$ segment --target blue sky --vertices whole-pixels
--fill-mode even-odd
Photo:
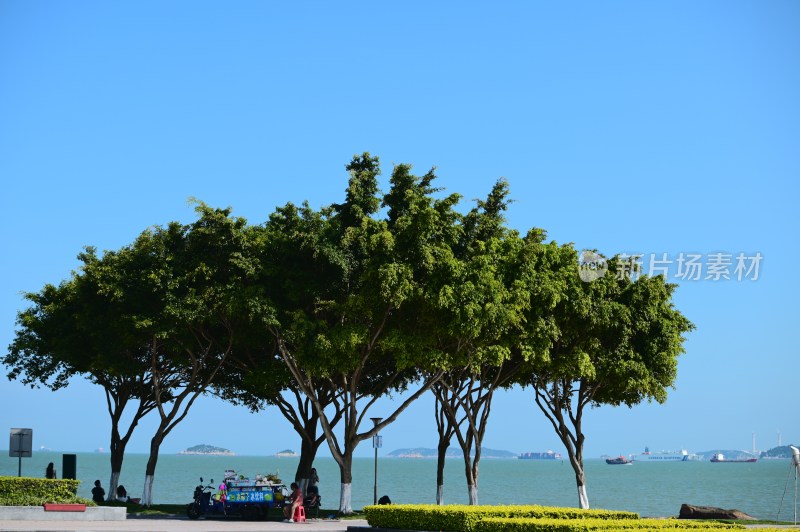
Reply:
[[[368,151],[381,157],[386,178],[393,163],[411,163],[420,174],[437,165],[440,185],[471,200],[484,196],[498,177],[508,178],[515,201],[508,218],[515,228],[545,227],[551,238],[608,253],[683,254],[762,254],[758,279],[679,281],[675,304],[696,324],[679,364],[679,376],[666,404],[590,411],[586,423],[588,456],[666,449],[751,448],[753,433],[759,449],[800,441],[797,401],[798,249],[800,142],[800,4],[793,1],[503,3],[389,3],[57,2],[3,0],[0,4],[0,200],[3,259],[0,263],[0,345],[13,339],[15,314],[24,304],[20,294],[67,278],[83,245],[115,250],[150,225],[193,218],[189,197],[233,209],[256,224],[287,200],[322,205],[341,199],[347,177],[343,167],[353,154]],[[79,380],[57,394],[1,380],[0,428],[33,427],[34,446],[82,452],[109,445],[103,392]],[[202,400],[162,446],[167,453],[205,442],[246,454],[266,454],[299,446],[290,426],[275,412],[253,415],[212,398]],[[519,452],[562,448],[528,392],[516,390],[497,398],[484,445]],[[432,401],[426,397],[384,432],[384,449],[436,445]],[[142,424],[130,450],[145,453],[153,424]]]

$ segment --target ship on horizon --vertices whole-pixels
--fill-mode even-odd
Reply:
[[[518,459],[529,460],[558,460],[562,458],[561,454],[557,453],[552,450],[549,450],[545,452],[531,452],[521,453],[518,457]]]
[[[757,462],[757,458],[732,459],[726,458],[723,453],[715,453],[709,462],[716,463],[753,463]]]
[[[690,460],[690,456],[687,450],[684,449],[680,451],[664,451],[653,453],[649,450],[649,447],[645,447],[644,452],[633,457],[633,460],[637,462],[651,462],[655,463],[664,462],[685,462]]]

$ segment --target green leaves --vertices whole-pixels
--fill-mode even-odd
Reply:
[[[570,245],[559,248],[544,246],[542,254],[532,265],[528,276],[532,298],[531,312],[539,313],[536,320],[528,320],[527,336],[548,352],[538,359],[532,372],[537,382],[565,378],[582,383],[596,404],[624,404],[630,406],[647,399],[662,401],[676,376],[677,356],[682,353],[683,335],[694,327],[671,304],[672,289],[660,277],[652,278],[642,277],[633,282],[624,277],[618,278],[613,266],[606,275],[591,282],[582,282],[577,274],[576,254]]]
[[[381,298],[393,308],[399,308],[408,299],[412,296],[414,289],[413,271],[409,264],[390,263],[379,267],[378,274]]]

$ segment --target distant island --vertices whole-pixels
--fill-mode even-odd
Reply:
[[[276,455],[273,456],[280,457],[294,457],[299,456],[293,450],[289,449],[286,449],[274,454]]]
[[[212,455],[235,456],[235,453],[227,449],[204,444],[200,444],[189,448],[179,452],[178,455]]]
[[[407,458],[438,458],[438,453],[437,449],[429,448],[407,448],[395,450],[387,454],[388,457]],[[501,458],[505,459],[512,458],[516,458],[517,454],[509,451],[501,450],[495,450],[483,447],[481,449],[481,458]],[[446,453],[446,458],[458,458],[464,456],[460,448],[451,446]]]
[[[760,457],[764,459],[791,459],[792,455],[792,451],[788,445],[776,447],[760,453]],[[798,445],[796,444],[793,446],[798,447]]]

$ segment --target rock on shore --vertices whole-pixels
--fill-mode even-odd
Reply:
[[[679,519],[722,519],[745,520],[754,520],[757,519],[739,510],[733,509],[724,509],[716,507],[704,506],[696,506],[683,503],[680,508]]]

